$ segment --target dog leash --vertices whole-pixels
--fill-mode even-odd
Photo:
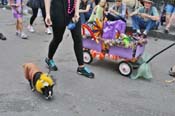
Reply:
[[[48,77],[51,73],[51,68],[49,68],[49,70],[47,74]]]

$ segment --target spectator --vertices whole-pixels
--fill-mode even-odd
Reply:
[[[145,5],[139,8],[135,11],[130,14],[130,15],[132,19],[132,27],[135,32],[139,35],[141,35],[142,34],[140,29],[142,28],[144,29],[143,33],[143,37],[146,38],[149,31],[155,27],[157,22],[158,20],[159,22],[159,14],[156,7],[153,6],[153,4],[152,0],[143,0],[144,4]]]
[[[88,21],[89,22],[91,23],[92,22],[96,21],[97,18],[98,20],[103,21],[104,19],[104,13],[106,5],[107,5],[106,0],[100,0],[99,4],[98,5],[94,7],[93,11]]]
[[[30,19],[30,25],[28,25],[28,29],[30,32],[34,32],[35,31],[33,27],[33,23],[37,16],[39,8],[40,8],[42,13],[43,19],[45,19],[46,15],[44,3],[44,0],[29,0],[28,2],[28,6],[32,8],[32,13],[33,13]],[[45,33],[46,32],[48,34],[52,34],[52,32],[48,25],[46,24],[44,20],[45,25],[46,29]]]
[[[166,1],[167,3],[165,7],[166,15],[166,26],[164,31],[165,33],[169,33],[169,30],[173,20],[175,17],[175,0],[168,0]]]
[[[126,22],[126,4],[121,2],[123,1],[121,0],[114,0],[116,1],[115,5],[114,5],[111,7],[106,15],[106,17],[109,18],[107,19],[111,21],[120,20],[124,20],[122,21]]]
[[[80,19],[82,24],[86,22],[89,18],[95,5],[94,0],[81,0],[79,12],[80,14]]]

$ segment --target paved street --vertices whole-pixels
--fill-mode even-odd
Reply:
[[[28,40],[21,39],[15,35],[15,20],[13,19],[11,11],[7,10],[3,11],[0,8],[0,32],[7,36],[7,40],[5,41],[0,40],[0,88],[0,116],[175,116],[175,83],[168,84],[164,81],[172,78],[168,75],[168,71],[171,66],[175,64],[175,46],[155,58],[150,64],[154,78],[150,81],[142,79],[132,80],[122,76],[115,70],[117,63],[112,61],[106,60],[102,61],[94,60],[88,67],[95,72],[95,79],[89,79],[79,75],[76,72],[77,65],[73,49],[72,38],[67,30],[64,36],[64,39],[61,44],[55,55],[55,61],[58,65],[59,71],[51,73],[56,81],[54,89],[54,99],[47,101],[35,92],[31,91],[28,83],[25,79],[22,67],[22,64],[28,62],[32,62],[38,65],[43,71],[48,72],[44,60],[47,55],[49,41],[50,41],[53,35],[46,35],[42,18],[37,19],[34,26],[37,32],[33,33],[29,33],[26,28],[29,22],[29,16],[24,16],[24,30],[29,36]],[[150,38],[145,51],[151,55],[157,52],[172,43],[173,41],[159,39],[150,37]]]

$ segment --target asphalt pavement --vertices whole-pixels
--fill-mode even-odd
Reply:
[[[29,33],[27,30],[27,26],[29,22],[30,15],[24,16],[24,31],[28,34],[29,38],[28,40],[23,40],[15,35],[15,20],[12,16],[11,11],[0,9],[0,32],[4,34],[8,39],[5,41],[0,40],[0,89],[1,87],[0,96],[0,116],[74,116],[174,116],[175,112],[175,83],[167,84],[165,80],[173,78],[168,75],[169,68],[175,64],[174,55],[175,57],[175,47],[171,48],[154,59],[150,64],[153,75],[153,79],[149,81],[142,79],[132,80],[126,77],[121,76],[116,70],[117,65],[117,61],[111,61],[107,59],[102,61],[95,59],[91,64],[87,65],[95,74],[95,79],[89,79],[79,75],[76,72],[77,64],[73,49],[73,44],[70,32],[66,30],[63,40],[56,53],[54,58],[59,70],[55,72],[51,72],[56,82],[54,89],[54,97],[52,100],[48,101],[44,99],[37,93],[31,91],[28,82],[24,77],[22,65],[27,62],[32,62],[39,66],[44,72],[48,71],[44,60],[47,55],[49,42],[51,41],[52,35],[46,35],[43,20],[41,17],[37,18],[34,27],[36,31],[35,33]],[[172,43],[173,41],[159,39],[157,38],[149,37],[148,43],[146,46],[145,53],[152,55]]]

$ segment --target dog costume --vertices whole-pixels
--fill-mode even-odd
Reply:
[[[30,86],[32,90],[36,89],[36,91],[46,96],[46,97],[48,96],[44,94],[46,94],[50,95],[51,94],[53,85],[54,85],[54,83],[51,77],[47,74],[42,72],[35,64],[31,63],[27,63],[23,65],[25,77],[29,82]],[[46,88],[48,87],[50,89],[44,90],[44,88]],[[50,93],[48,93],[49,91]]]

